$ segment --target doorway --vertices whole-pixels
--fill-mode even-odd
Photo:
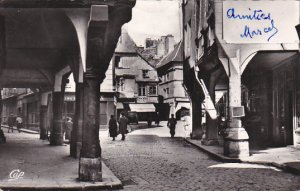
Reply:
[[[293,126],[294,108],[294,101],[293,91],[288,91],[287,102],[287,104],[286,104],[288,108],[284,111],[286,111],[286,121],[287,119],[286,126],[286,145],[293,145]]]
[[[244,96],[242,102],[244,103],[246,116],[243,119],[244,126],[249,135],[249,142],[252,147],[286,146],[294,144],[294,130],[296,122],[296,102],[297,84],[298,80],[296,75],[299,67],[300,72],[300,65],[298,66],[298,55],[292,52],[278,53],[280,52],[259,52],[249,63],[242,76],[242,83],[245,87],[242,92]]]

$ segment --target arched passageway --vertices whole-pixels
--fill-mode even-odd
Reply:
[[[299,102],[297,92],[299,88],[299,79],[300,66],[298,53],[293,51],[262,51],[257,53],[251,61],[250,61],[242,75],[242,103],[245,107],[245,112],[246,116],[243,119],[244,126],[249,135],[250,148],[264,147],[269,146],[280,146],[293,145],[295,138],[295,129],[298,128],[298,118],[300,109],[297,103]]]
[[[62,111],[66,79],[71,72],[75,73],[76,89],[76,116],[79,122],[74,123],[75,130],[72,134],[73,148],[80,152],[79,171],[79,178],[83,181],[102,181],[101,150],[99,139],[99,103],[100,97],[99,88],[104,78],[121,32],[122,25],[131,20],[131,10],[136,1],[95,1],[91,2],[81,1],[40,1],[30,0],[28,1],[2,1],[0,7],[0,87],[8,87],[39,88],[42,94],[50,91],[52,95],[53,124],[51,129],[50,144],[56,146],[63,145]],[[42,124],[47,124],[44,120],[48,101],[46,95],[41,95]],[[44,134],[46,130],[41,127],[43,133],[41,137],[45,138]],[[76,144],[81,141],[81,145]]]

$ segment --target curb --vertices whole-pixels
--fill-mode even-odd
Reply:
[[[184,139],[185,141],[190,144],[194,146],[199,150],[204,152],[210,156],[212,156],[212,157],[217,159],[223,162],[224,162],[238,163],[243,162],[239,159],[226,157],[222,155],[212,152],[208,150],[203,147],[200,146],[196,144],[191,142],[185,138]]]
[[[31,130],[26,130],[28,129],[21,128],[20,131],[25,133],[34,134],[39,134],[39,132]],[[8,126],[6,125],[1,125],[2,128],[6,128],[7,130]],[[18,130],[14,125],[13,130],[19,131]]]
[[[287,164],[280,164],[275,162],[261,161],[249,161],[241,159],[236,158],[232,158],[226,157],[222,155],[218,154],[208,150],[201,146],[191,142],[188,139],[184,138],[184,141],[194,146],[199,150],[218,160],[222,162],[239,163],[257,164],[262,165],[272,166],[280,169],[286,172],[288,172],[296,175],[300,175],[300,169],[294,167]]]
[[[108,190],[113,190],[122,189],[123,187],[122,183],[112,172],[105,164],[102,160],[102,167],[110,177],[108,178],[109,182],[81,182],[81,184],[83,185],[65,185],[57,184],[60,186],[37,186],[33,187],[27,186],[6,186],[0,187],[0,191],[51,191],[87,191]],[[76,183],[80,182],[77,178],[74,182]],[[105,179],[105,177],[102,178]]]

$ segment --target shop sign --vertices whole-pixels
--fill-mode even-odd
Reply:
[[[223,4],[223,34],[224,40],[228,43],[298,43],[299,40],[295,26],[299,24],[299,2],[295,1],[225,1]]]
[[[75,101],[75,95],[65,95],[64,97],[64,101]]]

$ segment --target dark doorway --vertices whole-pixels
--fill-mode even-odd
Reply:
[[[294,115],[293,110],[294,105],[293,98],[293,91],[288,91],[288,102],[287,104],[288,108],[286,110],[286,121],[287,119],[286,128],[286,144],[289,145],[293,145],[293,113]]]

